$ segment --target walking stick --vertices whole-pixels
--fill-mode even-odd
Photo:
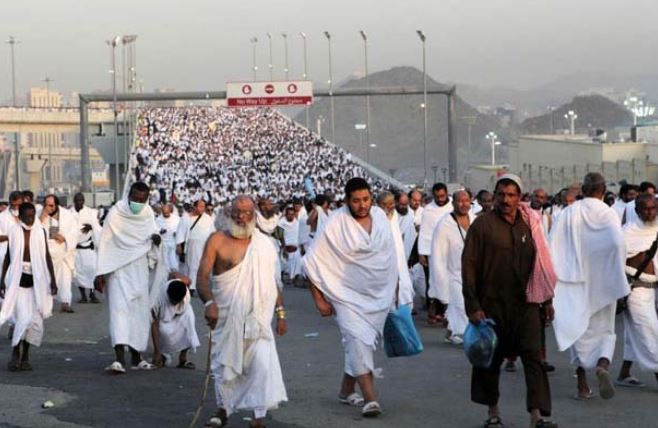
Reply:
[[[194,428],[197,422],[201,412],[204,406],[208,391],[211,374],[211,363],[212,341],[212,330],[210,330],[208,337],[208,349],[206,363],[206,371],[204,383],[204,387],[202,393],[199,404],[196,410],[193,418],[188,428]]]

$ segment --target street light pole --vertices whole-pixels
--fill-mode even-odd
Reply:
[[[116,81],[116,48],[121,40],[120,35],[106,42],[110,47],[111,51],[111,66],[112,82],[113,104],[113,119],[114,117],[113,126],[114,149],[115,159],[115,201],[118,201],[120,189],[119,155],[118,136],[118,115],[117,104]]]
[[[258,39],[257,37],[253,37],[249,40],[252,44],[252,61],[253,81],[257,81],[257,71],[258,69],[256,59],[256,52]]]
[[[332,58],[332,53],[331,36],[328,31],[324,31],[324,34],[327,39],[328,45],[328,63],[329,71],[328,88],[330,100],[330,111],[332,127],[332,142],[335,143],[335,107],[333,93],[333,81]]]
[[[284,40],[284,60],[285,66],[284,70],[285,76],[285,80],[288,81],[289,79],[289,63],[288,58],[289,60],[288,53],[288,40],[287,33],[283,32],[285,33],[281,33]]]
[[[11,67],[12,89],[12,106],[15,107],[17,106],[16,95],[16,90],[15,67],[15,45],[20,44],[20,41],[16,40],[15,36],[9,36],[9,39],[5,42],[10,45],[11,59]]]
[[[423,112],[423,170],[424,188],[427,189],[427,137],[428,131],[427,127],[428,123],[428,115],[427,86],[426,63],[426,35],[420,30],[416,30],[422,44],[422,62],[423,84],[423,102],[422,106]]]
[[[575,135],[575,121],[578,117],[578,116],[573,110],[569,110],[567,114],[564,115],[565,119],[567,119],[570,123],[570,133],[571,135]]]
[[[370,120],[370,96],[368,95],[369,89],[368,59],[368,41],[366,33],[362,30],[360,30],[360,34],[363,40],[364,44],[364,66],[365,70],[366,96],[366,146],[370,148],[370,127],[371,129]]]
[[[490,141],[491,151],[491,166],[495,166],[496,165],[495,156],[495,147],[497,138],[498,138],[496,134],[492,131],[486,135],[486,138]]]
[[[303,32],[299,33],[303,40],[303,47],[304,67],[303,80],[308,80],[308,62],[307,39],[307,35]],[[305,108],[306,123],[306,127],[308,130],[310,121],[310,116],[309,105],[307,104]]]
[[[270,32],[266,32],[267,35],[269,43],[269,65],[270,77],[270,81],[273,81],[273,56],[272,39],[272,35]]]

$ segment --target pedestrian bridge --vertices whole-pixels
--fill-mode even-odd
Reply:
[[[58,108],[11,107],[0,107],[0,132],[14,132],[18,133],[41,132],[79,132],[80,126],[80,116],[79,109],[70,107]],[[113,116],[112,111],[108,109],[94,109],[90,108],[88,117],[91,124],[96,124],[113,121]]]

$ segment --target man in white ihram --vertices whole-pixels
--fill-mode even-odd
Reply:
[[[81,297],[78,303],[100,303],[95,294],[93,286],[96,274],[97,260],[97,255],[96,250],[99,244],[100,234],[102,229],[98,221],[98,214],[96,210],[86,206],[83,193],[77,193],[74,197],[74,206],[71,212],[73,216],[77,221],[79,230],[76,248],[75,265],[75,269],[72,284],[78,287]],[[89,299],[87,299],[86,290],[89,290]]]
[[[57,299],[61,302],[60,312],[73,313],[71,306],[72,296],[71,288],[76,255],[76,249],[79,231],[78,223],[73,215],[66,209],[61,207],[59,199],[56,195],[45,196],[43,210],[40,217],[40,221],[46,229],[48,236],[48,248],[53,261],[58,289]]]
[[[143,182],[132,183],[127,199],[120,200],[110,211],[104,223],[99,244],[97,275],[94,288],[102,292],[107,282],[107,297],[109,309],[110,336],[115,353],[115,361],[104,369],[108,372],[118,374],[125,373],[125,345],[130,349],[132,370],[153,370],[155,366],[142,359],[140,354],[147,349],[151,322],[151,303],[149,293],[149,255],[154,245],[159,246],[161,242],[153,211],[147,204],[150,188]]]
[[[163,242],[163,255],[169,271],[178,271],[179,267],[179,260],[176,254],[176,234],[180,221],[180,217],[175,213],[170,204],[166,204],[162,206],[162,215],[156,218],[156,221],[160,230]]]
[[[439,299],[442,303],[447,304],[446,316],[448,320],[448,333],[445,341],[458,345],[463,344],[463,335],[468,324],[462,290],[462,280],[461,257],[468,228],[475,219],[475,215],[471,212],[471,196],[468,190],[459,190],[453,194],[452,204],[454,208],[452,213],[439,221],[433,233],[430,269],[430,282],[429,297]]]
[[[645,387],[646,385],[631,375],[630,371],[633,363],[638,363],[641,369],[653,372],[658,380],[658,316],[656,312],[656,289],[658,285],[656,248],[658,244],[658,224],[656,217],[658,203],[654,195],[644,192],[635,199],[635,209],[639,217],[631,222],[625,224],[623,230],[626,246],[626,262],[625,271],[631,282],[631,292],[627,300],[627,307],[624,313],[624,348],[623,355],[624,361],[617,379],[615,383],[620,386],[631,387]]]
[[[231,208],[228,230],[212,233],[204,250],[197,278],[199,294],[206,307],[205,316],[212,330],[212,368],[215,378],[215,391],[218,410],[215,416],[208,421],[208,426],[217,427],[226,425],[229,416],[236,410],[249,410],[254,412],[254,418],[249,425],[253,428],[261,428],[268,410],[276,408],[280,402],[288,401],[271,324],[274,312],[277,316],[276,334],[283,335],[287,331],[286,313],[276,279],[279,274],[276,249],[271,239],[256,229],[255,202],[249,196],[237,196]],[[208,283],[212,274],[212,289]]]
[[[601,399],[611,399],[615,392],[610,377],[609,370],[615,347],[615,313],[617,300],[629,294],[630,290],[624,271],[626,255],[622,232],[617,215],[602,201],[606,190],[605,178],[600,173],[590,173],[585,176],[582,187],[584,198],[563,210],[551,233],[551,251],[558,280],[554,297],[555,319],[553,324],[560,351],[571,349],[571,363],[577,366],[577,398],[586,400],[592,396],[586,377],[586,370],[594,369],[598,380]]]
[[[330,217],[322,234],[314,242],[303,260],[304,267],[311,284],[311,291],[318,310],[322,316],[334,315],[341,333],[345,356],[345,365],[339,401],[354,406],[362,406],[362,416],[373,417],[382,413],[376,397],[373,380],[374,354],[377,342],[381,336],[387,315],[394,301],[398,279],[397,255],[389,221],[382,210],[372,206],[372,197],[368,183],[363,178],[351,178],[345,186],[345,206],[338,210]],[[357,382],[364,397],[354,391]]]
[[[192,295],[196,289],[196,278],[204,247],[208,238],[215,230],[214,224],[211,217],[205,211],[205,202],[202,198],[194,203],[192,212],[190,216],[184,218],[180,221],[176,235],[177,250],[179,255],[184,255],[185,264],[187,268],[186,274],[192,282],[190,286],[190,291]]]

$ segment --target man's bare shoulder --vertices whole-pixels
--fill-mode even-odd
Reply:
[[[220,246],[226,243],[230,238],[230,236],[224,231],[216,231],[211,234],[208,240],[208,244],[214,246]]]

